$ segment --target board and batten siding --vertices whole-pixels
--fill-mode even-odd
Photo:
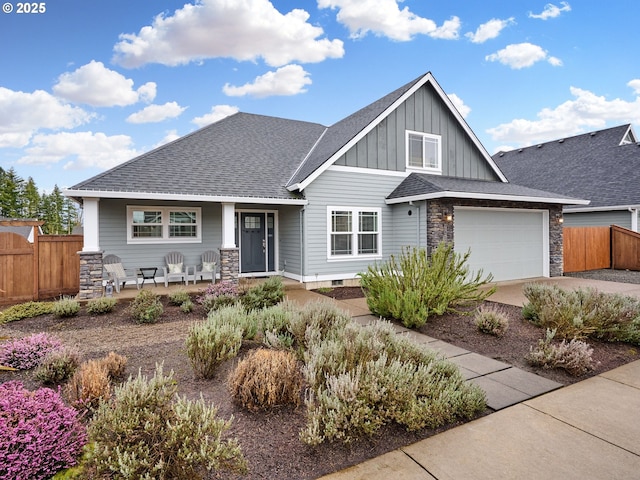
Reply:
[[[632,213],[627,210],[620,210],[618,211],[584,212],[569,213],[565,211],[563,215],[564,219],[563,225],[568,227],[595,226],[604,226],[617,225],[631,230],[632,220]]]
[[[396,171],[406,171],[406,131],[409,130],[440,135],[442,142],[442,175],[464,178],[487,180],[498,180],[497,176],[460,124],[428,83],[418,90],[396,109],[392,112],[352,148],[336,161],[334,165]]]
[[[354,278],[358,273],[366,271],[368,265],[387,259],[389,254],[399,252],[399,247],[403,242],[400,237],[405,231],[408,236],[407,243],[415,242],[417,233],[416,216],[407,214],[405,206],[389,206],[385,204],[384,198],[403,180],[402,176],[383,175],[327,170],[305,189],[305,195],[309,202],[305,209],[305,224],[304,249],[307,263],[304,269],[305,281]],[[367,259],[328,260],[328,229],[327,206],[381,208],[381,248],[382,258],[377,260]],[[395,220],[395,212],[399,213],[399,220]]]
[[[165,264],[164,256],[171,251],[179,251],[184,255],[186,265],[192,266],[200,263],[202,253],[207,250],[220,248],[221,242],[221,204],[203,204],[191,202],[180,203],[161,201],[142,201],[101,199],[99,206],[99,236],[100,248],[105,254],[114,254],[120,257],[125,268],[158,267],[157,276],[162,276],[162,268]],[[202,207],[202,231],[201,242],[197,243],[127,244],[127,205],[138,206],[162,206],[179,208]]]

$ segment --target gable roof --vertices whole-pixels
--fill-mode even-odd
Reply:
[[[300,196],[287,190],[285,186],[289,178],[326,128],[319,124],[244,113],[237,113],[222,120],[137,157],[70,188],[65,194],[82,197],[93,193],[103,197],[113,197],[166,199],[236,201],[248,198],[257,198],[262,202],[292,200],[298,200]]]
[[[493,157],[496,163],[505,174],[509,180],[532,188],[550,191],[557,191],[573,197],[591,199],[589,206],[576,206],[567,208],[584,211],[634,207],[640,206],[640,190],[638,186],[640,167],[640,143],[622,143],[637,140],[630,124],[610,128],[552,141],[510,151],[497,153]]]
[[[482,154],[487,162],[502,181],[506,181],[506,178],[496,165],[489,154],[430,72],[428,72],[383,97],[333,125],[329,127],[312,151],[299,168],[288,183],[289,190],[302,190],[341,156],[381,122],[396,108],[410,96],[423,86],[429,84],[433,87],[437,94],[463,128],[474,144]]]
[[[459,198],[543,203],[573,205],[585,205],[588,201],[526,187],[511,183],[438,176],[419,173],[411,173],[386,199],[387,204],[403,203],[410,201],[418,201],[439,198]]]

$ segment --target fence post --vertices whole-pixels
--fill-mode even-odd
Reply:
[[[78,254],[80,258],[80,282],[78,298],[81,300],[101,297],[103,293],[103,287],[102,283],[103,277],[103,251],[93,252],[86,252],[80,251]]]

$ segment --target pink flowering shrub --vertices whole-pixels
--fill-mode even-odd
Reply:
[[[221,308],[221,307],[233,305],[239,299],[239,293],[237,285],[231,282],[225,281],[209,285],[205,290],[203,294],[197,297],[197,301],[204,306],[207,312]]]
[[[65,405],[59,392],[46,388],[42,388],[32,392],[24,388],[20,381],[10,381],[0,385],[0,477],[4,480],[20,480],[27,479],[34,480],[51,478],[57,471],[75,465],[86,441],[86,428],[79,421],[77,412],[72,408]]]
[[[46,333],[37,333],[29,336],[0,345],[0,365],[12,367],[21,370],[27,370],[35,367],[39,365],[49,353],[63,349],[63,345],[60,340]]]

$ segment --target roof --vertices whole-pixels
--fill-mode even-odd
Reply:
[[[163,195],[180,195],[181,199],[204,197],[255,197],[263,199],[295,199],[299,196],[287,190],[285,184],[326,128],[319,124],[244,113],[237,113],[217,122],[135,158],[72,187],[67,194],[82,196],[84,192],[100,192],[103,197],[109,192],[120,194],[124,192],[154,194],[158,199]]]
[[[640,178],[640,148],[630,124],[615,127],[539,144],[533,146],[495,154],[493,159],[509,180],[536,189],[561,192],[571,197],[591,199],[589,206],[575,206],[568,209],[590,210],[624,208],[640,205],[640,190],[637,185]],[[632,142],[623,144],[623,139]]]
[[[589,203],[584,200],[554,193],[534,189],[511,183],[440,176],[418,173],[411,173],[386,199],[386,203],[390,204],[439,198],[463,198],[493,200],[506,200],[524,202],[534,202],[571,205]]]

